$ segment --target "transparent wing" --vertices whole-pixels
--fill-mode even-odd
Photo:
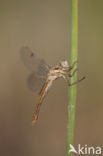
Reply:
[[[22,47],[20,51],[20,53],[22,61],[27,68],[31,71],[40,72],[42,72],[42,74],[47,74],[47,73],[49,69],[49,67],[43,59],[41,59],[37,58],[36,53],[35,51],[35,53],[28,47]]]
[[[31,49],[27,47],[23,47],[23,49],[22,47],[20,53],[22,61],[24,64],[31,72],[30,76],[28,78],[28,84],[29,88],[33,91],[37,91],[39,88],[40,90],[43,84],[46,80],[47,79],[47,75],[49,71],[50,68],[43,59],[41,59],[37,58],[36,53],[33,53]]]
[[[28,86],[31,90],[35,92],[36,91],[41,92],[39,91],[43,88],[42,87],[46,81],[47,77],[43,77],[39,75],[37,75],[39,74],[34,72],[30,74],[28,78]]]
[[[43,77],[47,76],[48,72],[49,72],[50,66],[47,65],[43,59],[41,59],[38,65],[38,69],[37,72],[39,76]]]

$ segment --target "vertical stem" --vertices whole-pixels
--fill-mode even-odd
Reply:
[[[67,147],[66,156],[72,156],[72,152],[69,152],[70,146],[71,143],[73,146],[74,136],[74,130],[75,118],[76,102],[76,87],[77,89],[76,85],[72,85],[74,86],[69,87],[69,91],[68,108],[68,121],[67,126],[68,124],[67,129]],[[78,33],[78,0],[71,0],[71,34],[70,38],[71,36],[70,42],[71,40],[70,47],[70,58],[69,60],[71,66],[76,60],[77,62],[77,56],[78,40],[78,35],[77,37]],[[72,83],[76,81],[77,81],[77,74],[76,74],[70,79],[70,83]]]

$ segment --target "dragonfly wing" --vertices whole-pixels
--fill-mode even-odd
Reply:
[[[47,65],[45,61],[45,60],[42,59],[40,62],[39,66],[38,67],[38,75],[43,76],[47,75],[49,71],[50,67],[50,66]]]
[[[20,53],[22,61],[24,64],[31,72],[30,76],[28,78],[28,84],[29,88],[33,91],[41,90],[41,85],[42,87],[45,81],[46,81],[48,72],[49,72],[50,66],[49,67],[43,59],[41,59],[37,58],[36,53],[35,53],[28,47],[22,47]]]
[[[31,72],[34,71],[39,73],[42,72],[41,75],[47,74],[47,73],[49,69],[49,67],[43,59],[41,59],[37,58],[36,53],[35,51],[35,53],[28,47],[22,47],[20,51],[20,53],[22,61],[24,64]]]
[[[31,90],[35,92],[36,91],[39,93],[44,83],[46,82],[47,76],[44,76],[44,77],[37,74],[37,73],[34,72],[30,74],[27,81],[28,81],[28,86]]]
[[[36,55],[32,52],[30,48],[26,47],[22,47],[20,51],[20,53],[22,61],[27,68],[31,71],[33,71],[37,70],[37,66],[39,62],[39,61],[36,57]]]

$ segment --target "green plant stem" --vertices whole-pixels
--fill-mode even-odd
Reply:
[[[67,132],[67,147],[66,156],[72,156],[72,152],[69,152],[70,146],[71,143],[73,146],[74,136],[74,130],[75,118],[76,102],[76,91],[77,89],[76,85],[74,85],[69,87],[68,108],[68,115]],[[71,36],[70,43],[71,41],[70,46],[70,58],[69,60],[71,66],[76,60],[77,62],[77,57],[78,41],[78,0],[71,0]],[[72,83],[76,81],[77,81],[77,73],[75,73],[75,75],[70,79],[70,83]]]

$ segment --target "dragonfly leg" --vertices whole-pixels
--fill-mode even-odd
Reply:
[[[82,78],[72,83],[67,84],[70,86],[71,86],[76,84],[80,82],[86,78],[84,77],[82,77]]]
[[[71,67],[73,68],[77,62],[78,61],[74,61],[74,62]]]
[[[78,69],[76,68],[72,73],[68,73],[68,76],[71,77],[75,74],[75,71],[76,73]]]
[[[75,73],[77,71],[77,67],[72,73],[67,73],[69,72],[62,73],[62,76],[69,86],[69,81],[68,77],[72,77]]]
[[[68,86],[70,84],[69,81],[69,80],[66,74],[65,75],[63,74],[62,76],[66,82]]]
[[[77,62],[78,61],[74,61],[74,62],[70,67],[69,65],[68,71],[69,71],[74,68],[74,67]]]

